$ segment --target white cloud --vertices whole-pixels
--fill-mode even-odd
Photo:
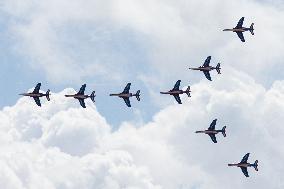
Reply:
[[[0,175],[0,184],[6,188],[70,188],[159,188],[159,186],[152,183],[152,179],[147,168],[135,164],[129,151],[113,150],[102,152],[100,147],[105,137],[111,134],[111,129],[104,119],[97,111],[95,106],[90,102],[86,101],[88,108],[85,109],[81,108],[76,100],[65,98],[63,94],[74,92],[74,90],[67,89],[57,94],[52,93],[52,101],[48,102],[43,102],[43,108],[36,107],[32,99],[26,98],[21,98],[14,107],[6,107],[0,112],[1,124],[6,127],[1,128],[1,140],[0,164],[2,168]]]
[[[57,94],[53,94],[50,102],[43,102],[43,108],[38,108],[31,99],[23,97],[14,106],[5,108],[1,111],[0,148],[0,184],[6,188],[143,188],[199,188],[203,189],[214,188],[283,188],[283,167],[279,166],[284,156],[284,152],[281,147],[284,130],[281,123],[284,107],[284,81],[276,81],[268,91],[244,73],[232,70],[226,84],[220,78],[210,86],[206,80],[192,86],[192,98],[182,97],[183,105],[169,105],[154,116],[152,121],[143,125],[137,125],[133,122],[124,122],[118,130],[111,132],[111,127],[97,111],[91,101],[87,101],[87,109],[80,108],[79,104],[76,100],[65,98],[63,94],[75,92],[71,89],[67,89]],[[251,152],[250,161],[259,160],[259,172],[249,169],[250,178],[246,179],[238,168],[228,168],[226,163],[238,162],[246,152]],[[217,128],[227,125],[227,138],[217,135],[218,144],[213,144],[208,136],[195,134],[195,130],[206,129],[214,117],[218,119]]]
[[[279,20],[284,17],[283,11],[276,6],[261,3],[257,1],[217,1],[210,0],[205,3],[194,1],[162,1],[158,0],[141,2],[125,0],[113,1],[47,1],[29,1],[24,3],[16,0],[4,1],[2,9],[12,20],[8,26],[16,38],[15,44],[18,50],[32,60],[30,65],[37,69],[43,70],[51,81],[62,82],[66,80],[80,81],[87,77],[96,76],[115,81],[127,78],[125,74],[131,72],[154,77],[160,81],[171,80],[181,74],[188,76],[188,72],[181,73],[180,69],[185,70],[190,66],[199,66],[203,62],[207,55],[211,55],[218,61],[236,68],[254,76],[258,81],[269,86],[275,78],[280,79],[283,74],[283,67],[281,63],[284,46],[282,46],[284,26]],[[234,26],[242,15],[246,17],[244,25],[249,26],[251,22],[255,22],[255,37],[246,32],[247,43],[241,43],[235,34],[222,32],[223,28]],[[137,61],[142,58],[148,61],[144,63],[153,73],[141,73],[141,66]],[[131,43],[134,43],[135,48],[141,49],[142,54],[135,52]]]

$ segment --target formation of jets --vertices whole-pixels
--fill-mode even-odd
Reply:
[[[191,97],[191,90],[189,85],[186,90],[180,89],[181,80],[178,80],[172,89],[166,92],[159,92],[162,94],[166,94],[170,95],[174,97],[178,104],[182,104],[180,97],[180,95],[185,94],[189,97]],[[202,71],[207,79],[212,82],[210,71],[216,70],[218,74],[221,74],[221,70],[220,63],[217,63],[216,67],[210,66],[211,56],[208,56],[202,66],[195,68],[190,68],[188,69]],[[131,82],[130,84],[129,82],[121,93],[114,94],[110,94],[110,96],[116,96],[123,99],[125,103],[128,107],[131,107],[130,97],[136,97],[137,101],[140,101],[140,89],[135,93],[128,92],[130,91]],[[84,99],[90,98],[92,102],[95,102],[95,91],[92,92],[91,95],[86,95],[85,92],[86,84],[83,84],[80,89],[78,93],[65,95],[65,97],[71,97],[76,99],[80,102],[81,107],[86,108]],[[217,120],[218,119],[214,119],[207,130],[196,131],[196,133],[203,133],[209,135],[213,143],[217,143],[216,134],[221,133],[226,138],[226,126],[219,130],[215,128]],[[45,94],[40,92],[41,83],[38,83],[33,91],[33,92],[19,94],[25,96],[32,97],[37,105],[41,106],[40,98],[45,96],[49,102],[50,100],[50,92],[49,88]],[[236,32],[241,41],[245,42],[244,36],[242,32],[249,31],[253,36],[254,34],[253,22],[249,28],[243,27],[244,16],[239,21],[236,27],[232,29],[225,29],[222,31],[231,31]],[[247,169],[249,167],[253,167],[258,172],[258,160],[255,161],[255,163],[251,164],[247,162],[248,158],[250,154],[248,152],[243,158],[240,163],[228,164],[228,166],[233,166],[240,167],[243,173],[247,177],[249,177]]]

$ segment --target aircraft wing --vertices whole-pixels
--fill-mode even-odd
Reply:
[[[33,97],[35,101],[38,106],[41,106],[41,103],[39,97]]]
[[[178,80],[175,84],[173,89],[171,90],[179,90],[181,80]]]
[[[85,103],[83,99],[78,99],[80,104],[83,108],[86,108]]]
[[[77,94],[83,95],[85,91],[86,85],[87,84],[83,84],[80,89],[78,93]]]
[[[216,143],[217,143],[216,137],[215,134],[208,134],[213,142]]]
[[[33,91],[33,93],[39,93],[40,87],[41,87],[41,83],[38,83]]]
[[[131,84],[132,83],[128,83],[124,89],[122,93],[129,93],[130,88]]]
[[[208,80],[212,81],[209,71],[203,71],[203,72],[205,76]]]
[[[237,26],[234,28],[241,28],[243,24],[244,18],[243,16],[238,22]]]
[[[241,161],[241,163],[247,163],[247,161],[249,157],[250,153],[247,153],[243,158]]]
[[[247,168],[243,167],[241,167],[241,169],[243,173],[246,177],[249,177],[248,173]]]
[[[181,100],[179,95],[173,95],[176,101],[180,104],[182,104]]]
[[[131,107],[130,99],[128,98],[123,98],[125,102],[128,107]]]
[[[203,67],[208,67],[210,63],[211,59],[211,56],[208,56],[205,61],[203,65]]]
[[[243,42],[245,42],[245,40],[242,32],[236,32],[238,36],[241,40]]]
[[[215,130],[215,127],[217,119],[214,119],[210,125],[211,126],[207,129],[210,130]]]

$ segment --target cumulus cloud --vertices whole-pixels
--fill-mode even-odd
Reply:
[[[88,108],[83,109],[76,100],[64,98],[64,94],[69,93],[74,93],[74,89],[67,89],[57,94],[52,94],[52,101],[44,103],[42,108],[35,106],[33,99],[25,98],[21,98],[14,107],[5,107],[0,113],[2,129],[1,130],[1,152],[0,157],[1,171],[0,178],[1,186],[5,188],[88,188],[159,188],[159,186],[154,184],[147,168],[135,164],[130,152],[119,150],[111,150],[103,152],[100,146],[106,136],[111,135],[111,128],[103,117],[97,112],[96,108],[92,103],[87,101]]]
[[[156,114],[152,121],[142,125],[131,122],[124,122],[118,130],[113,131],[108,123],[98,112],[92,102],[87,100],[87,109],[81,108],[76,100],[65,98],[63,94],[74,93],[74,89],[66,89],[59,93],[54,93],[50,102],[43,102],[43,108],[38,108],[30,98],[22,97],[13,107],[5,107],[0,113],[1,121],[0,164],[1,168],[0,177],[1,186],[8,188],[134,188],[199,188],[203,189],[212,188],[282,188],[284,183],[282,173],[284,169],[279,164],[284,157],[284,152],[281,146],[284,130],[282,126],[284,81],[275,81],[271,88],[267,90],[246,74],[233,70],[225,86],[220,78],[211,86],[204,80],[197,84],[192,86],[192,98],[182,97],[183,105],[170,105]],[[249,168],[250,178],[246,179],[238,168],[228,168],[226,163],[238,162],[246,152],[251,152],[250,161],[259,160],[259,173]],[[218,118],[217,128],[227,125],[227,138],[217,135],[218,144],[213,144],[208,136],[195,134],[194,131],[207,128],[210,123],[214,118]]]

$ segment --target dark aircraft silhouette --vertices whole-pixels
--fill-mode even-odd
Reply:
[[[46,97],[48,101],[50,101],[49,94],[50,96],[50,92],[49,88],[45,94],[44,93],[40,93],[39,91],[41,86],[41,83],[38,83],[33,91],[34,92],[27,93],[23,93],[18,95],[33,97],[35,101],[38,106],[41,106],[41,103],[39,98],[42,97],[46,96],[44,97]]]
[[[175,100],[180,104],[182,104],[181,100],[179,95],[185,93],[189,96],[187,97],[190,97],[190,86],[188,86],[188,88],[184,91],[179,89],[181,80],[178,80],[175,85],[173,89],[167,92],[159,92],[162,94],[169,94],[173,96],[174,96]]]
[[[240,163],[234,164],[228,164],[228,166],[235,166],[240,167],[243,173],[246,177],[249,177],[247,169],[249,167],[254,167],[255,170],[258,171],[258,160],[256,160],[254,164],[251,164],[247,162],[248,158],[250,154],[251,153],[247,153],[243,158]]]
[[[244,35],[243,37],[243,32],[248,31],[250,31],[251,34],[254,35],[254,27],[253,29],[254,24],[253,22],[249,28],[248,28],[241,26],[243,25],[244,17],[242,17],[239,21],[236,27],[232,29],[225,29],[222,31],[231,31],[236,32],[238,36],[241,40],[243,42],[245,42]]]
[[[207,130],[201,131],[196,131],[196,133],[204,133],[209,135],[211,139],[214,143],[217,143],[216,137],[215,135],[219,133],[222,133],[225,138],[226,136],[226,126],[223,127],[222,130],[215,130],[215,127],[217,119],[214,119],[210,125],[210,126]]]
[[[211,56],[208,56],[205,61],[203,65],[197,68],[190,68],[188,69],[195,70],[203,71],[203,72],[205,76],[208,80],[212,81],[211,78],[209,71],[210,73],[210,71],[215,69],[219,75],[220,73],[221,75],[220,68],[221,70],[220,63],[218,63],[216,67],[209,66],[211,60]]]
[[[139,90],[134,94],[129,92],[131,84],[132,83],[128,83],[124,89],[123,92],[116,94],[110,94],[110,96],[117,96],[121,98],[123,98],[123,99],[128,107],[131,107],[130,99],[128,98],[135,96],[138,101],[140,101],[140,90]]]
[[[90,98],[94,103],[95,101],[95,99],[94,99],[96,95],[95,96],[95,91],[92,92],[90,96],[89,95],[85,95],[84,92],[85,92],[86,84],[83,84],[80,89],[79,92],[73,95],[65,95],[65,97],[72,97],[79,100],[80,105],[84,108],[86,108],[84,100],[88,98]]]

